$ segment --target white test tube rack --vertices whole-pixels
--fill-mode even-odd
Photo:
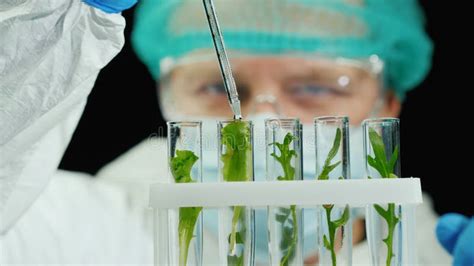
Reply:
[[[154,211],[154,223],[167,223],[167,215],[159,210],[175,209],[181,207],[188,207],[201,206],[205,208],[219,208],[233,206],[249,206],[255,208],[271,206],[279,206],[296,205],[302,207],[313,208],[319,205],[327,204],[344,205],[348,204],[352,207],[365,207],[372,204],[382,204],[395,203],[406,207],[401,221],[403,228],[403,250],[404,258],[403,265],[416,265],[415,222],[415,206],[422,203],[422,197],[421,186],[419,178],[397,178],[394,179],[329,180],[281,181],[249,182],[186,183],[179,184],[173,183],[157,183],[152,185],[150,189],[150,206]],[[167,237],[160,237],[165,235],[155,231],[155,247],[154,251],[155,265],[159,265],[157,258],[165,255],[163,250],[156,247],[160,245],[166,245]]]

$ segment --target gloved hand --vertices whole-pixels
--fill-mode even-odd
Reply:
[[[118,13],[122,11],[132,7],[133,6],[137,3],[137,0],[84,0],[82,1],[89,5],[102,10],[103,11],[107,13]]]
[[[437,237],[443,247],[454,257],[453,265],[458,266],[470,266],[474,265],[474,218],[470,219],[460,214],[451,213],[443,216],[439,219],[436,229]]]

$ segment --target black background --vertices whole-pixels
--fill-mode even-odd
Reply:
[[[459,11],[463,8],[456,5],[456,10],[437,1],[426,0],[421,2],[426,12],[428,24],[427,29],[435,44],[435,51],[432,70],[426,80],[414,91],[409,93],[407,99],[404,103],[401,117],[402,125],[401,137],[402,141],[402,168],[403,176],[415,176],[422,177],[422,187],[435,199],[435,208],[438,213],[455,211],[470,215],[474,215],[474,187],[472,183],[473,175],[470,170],[474,159],[470,152],[470,138],[472,134],[468,129],[470,125],[468,92],[472,87],[471,82],[472,74],[468,67],[460,66],[467,63],[472,49],[466,41],[466,32],[473,32],[468,23],[460,23],[462,16]],[[89,98],[87,107],[60,166],[63,169],[86,172],[93,174],[103,166],[158,130],[164,123],[158,109],[155,83],[149,75],[144,65],[139,62],[128,41],[133,20],[133,10],[123,12],[128,24],[126,34],[127,42],[123,50],[101,73]]]

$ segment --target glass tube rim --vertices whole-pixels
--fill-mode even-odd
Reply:
[[[398,124],[400,123],[400,119],[395,117],[380,117],[376,118],[370,118],[363,120],[362,124],[365,125],[389,125]]]
[[[300,124],[300,119],[295,117],[290,117],[288,118],[268,118],[264,120],[265,125],[268,126],[273,122],[275,121],[279,123],[280,126],[287,127],[299,126],[301,123]]]
[[[169,121],[165,123],[169,126],[177,126],[175,125],[182,126],[198,126],[202,125],[202,121]]]
[[[315,117],[314,119],[314,123],[316,124],[320,123],[324,123],[339,122],[348,123],[349,119],[350,118],[346,115],[338,115],[336,116],[325,116]]]
[[[227,119],[225,120],[218,120],[217,123],[223,125],[230,123],[237,122],[243,122],[249,125],[252,125],[253,123],[253,121],[252,120],[238,119]]]

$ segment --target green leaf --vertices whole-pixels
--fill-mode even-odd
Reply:
[[[342,216],[338,219],[334,221],[333,222],[334,227],[338,228],[346,224],[350,217],[349,211],[349,207],[347,205],[344,209]]]
[[[289,181],[294,180],[295,176],[295,168],[291,165],[293,157],[296,157],[297,155],[295,150],[291,149],[291,144],[295,137],[291,133],[287,133],[284,138],[283,143],[276,142],[269,145],[275,145],[278,149],[280,153],[280,157],[274,152],[270,155],[277,160],[281,166],[283,170],[284,176],[279,176],[277,179],[281,181],[284,180]]]
[[[285,235],[289,236],[290,240],[293,232],[293,227],[291,226],[284,226],[283,229],[283,235]]]
[[[339,161],[332,165],[328,165],[324,166],[322,171],[318,178],[318,180],[328,180],[330,172],[332,172],[341,162]]]
[[[284,215],[289,216],[291,213],[291,209],[289,208],[279,208],[279,212],[282,214],[286,214]]]
[[[388,177],[389,178],[398,178],[398,176],[394,175],[396,174],[390,173]]]
[[[242,253],[240,256],[235,255],[233,256],[227,256],[227,261],[229,266],[243,266],[244,264],[244,257]]]
[[[330,150],[325,161],[323,168],[317,179],[320,180],[328,180],[330,172],[331,172],[342,162],[340,161],[339,161],[331,165],[331,162],[337,154],[338,151],[340,146],[342,134],[340,129],[338,128],[337,127],[335,139],[334,140],[333,145]]]
[[[323,235],[323,243],[325,248],[329,250],[333,249],[332,248],[331,245],[326,236],[327,235]]]
[[[289,146],[291,143],[295,138],[291,133],[287,133],[284,138],[284,143],[282,144],[286,147],[290,147]]]
[[[244,244],[244,238],[242,236],[241,232],[236,232],[235,236],[236,238],[236,244]],[[231,241],[231,234],[229,234],[228,239],[228,243],[232,242]]]
[[[382,138],[373,128],[369,128],[369,138],[372,148],[374,152],[375,158],[374,158],[378,165],[378,168],[376,168],[384,178],[388,177],[389,172],[388,174],[387,164],[388,164],[386,155],[385,150],[385,146]]]
[[[384,218],[384,219],[388,221],[389,219],[389,215],[387,210],[386,210],[381,206],[377,204],[374,204],[374,207],[378,214]]]
[[[179,239],[179,255],[180,265],[186,265],[187,258],[189,246],[192,239],[194,235],[194,230],[197,220],[202,209],[201,207],[188,207],[184,208],[180,208],[179,211],[178,237]]]
[[[289,215],[277,214],[275,218],[278,222],[283,224],[283,223],[287,220],[288,216]]]
[[[244,207],[240,206],[235,206],[234,208],[232,221],[231,232],[229,240],[229,245],[232,250],[235,246],[237,242],[237,232],[238,234],[237,228],[239,221],[241,218],[242,213],[246,211],[245,210]]]
[[[282,228],[281,226],[281,239],[279,245],[279,247],[282,253],[287,253],[290,248],[292,240],[292,236],[291,231],[290,229],[289,231],[287,226],[283,226]]]
[[[393,217],[392,222],[395,226],[400,220],[399,218],[397,218],[394,214]]]
[[[337,161],[339,162],[334,163],[336,164],[328,165],[326,169],[325,167],[325,172],[328,174],[334,170],[337,166],[341,164],[341,161]]]
[[[398,145],[397,145],[394,150],[392,155],[388,164],[388,168],[391,173],[394,173],[396,164],[398,159],[399,153],[399,149]]]
[[[199,157],[195,155],[192,151],[186,150],[176,150],[175,156],[170,160],[170,164],[171,172],[174,178],[176,183],[185,183],[192,182],[191,173],[192,168],[195,163],[199,158]]]
[[[341,142],[342,135],[341,130],[340,128],[337,128],[336,133],[335,139],[334,140],[333,145],[328,154],[325,163],[325,165],[329,165],[332,159],[336,156],[340,146]]]
[[[223,177],[225,181],[249,181],[250,177],[247,173],[248,165],[252,162],[248,162],[251,153],[250,134],[249,126],[245,122],[237,120],[226,125],[221,131],[222,142],[225,148],[225,153],[221,157],[223,164]]]
[[[367,161],[368,159],[368,164],[375,169],[382,175],[384,170],[382,169],[384,168],[380,167],[379,162],[374,158],[369,155],[368,154]]]

